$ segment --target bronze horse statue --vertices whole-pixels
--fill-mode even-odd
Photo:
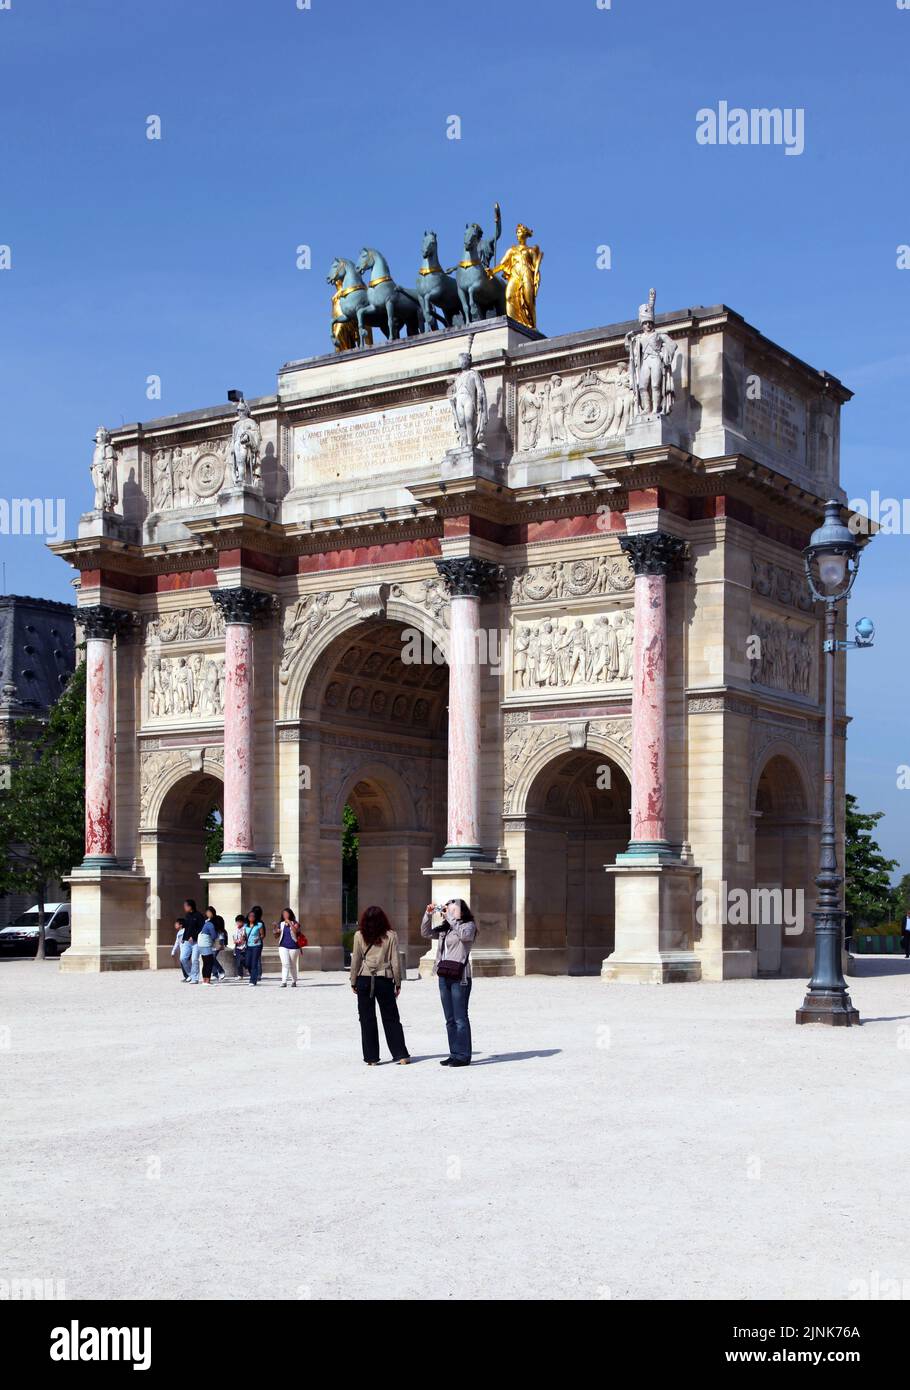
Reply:
[[[429,230],[424,232],[421,252],[424,262],[419,271],[416,292],[421,308],[423,332],[433,331],[437,326],[436,312],[441,314],[446,327],[455,327],[464,325],[458,288],[455,279],[443,269],[438,260],[438,241],[436,232]]]
[[[476,223],[468,223],[465,228],[464,247],[466,255],[455,269],[456,283],[465,323],[503,315],[506,301],[504,282],[489,273],[489,268],[495,261],[496,245],[501,235],[501,216],[498,202],[494,207],[495,230],[492,238],[484,238],[482,228]]]
[[[421,306],[416,294],[398,285],[392,278],[388,264],[382,254],[373,248],[364,247],[356,264],[356,269],[360,274],[370,271],[366,303],[357,309],[358,324],[363,328],[363,318],[368,312],[379,315],[379,324],[390,340],[399,338],[402,327],[406,327],[409,338],[420,332]]]

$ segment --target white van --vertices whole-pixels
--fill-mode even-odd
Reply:
[[[39,928],[39,906],[35,905],[6,927],[0,929],[0,953],[12,953],[37,954]],[[45,934],[45,951],[48,956],[57,956],[71,944],[70,903],[47,903],[44,910]]]

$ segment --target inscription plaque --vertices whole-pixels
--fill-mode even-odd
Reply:
[[[357,417],[300,426],[294,431],[295,486],[313,485],[430,465],[437,462],[455,443],[451,409],[447,400],[363,414]]]

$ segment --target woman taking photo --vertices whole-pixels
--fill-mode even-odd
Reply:
[[[401,974],[397,935],[392,929],[384,912],[380,907],[372,906],[364,910],[353,941],[350,980],[352,989],[357,996],[364,1063],[375,1066],[379,1064],[379,1039],[375,1008],[378,1002],[387,1044],[394,1062],[405,1065],[410,1060],[396,1003],[401,987]]]
[[[262,918],[261,907],[255,906],[248,912],[245,932],[247,945],[245,962],[249,975],[249,985],[253,987],[257,986],[261,977],[262,969],[262,953],[265,937],[265,925]]]
[[[437,948],[432,972],[438,977],[440,994],[446,1025],[450,1055],[441,1061],[440,1065],[457,1067],[470,1065],[472,1054],[472,1041],[468,1010],[472,978],[471,974],[470,951],[476,936],[477,927],[467,903],[460,899],[453,899],[442,905],[428,904],[420,928],[422,938],[436,938]],[[434,912],[442,913],[442,922],[437,926],[431,926]]]
[[[282,979],[281,988],[286,988],[290,976],[292,989],[297,987],[300,949],[307,945],[307,939],[303,933],[292,910],[287,906],[282,912],[280,922],[274,925],[273,933],[277,941],[282,970]]]

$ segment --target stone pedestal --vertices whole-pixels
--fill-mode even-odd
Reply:
[[[504,478],[504,466],[490,458],[483,447],[467,448],[459,448],[447,450],[440,464],[440,477],[447,481],[476,478],[483,478],[489,481],[502,482]]]
[[[66,879],[71,891],[71,918],[72,944],[60,957],[60,971],[70,973],[149,968],[149,946],[153,924],[149,900],[149,880],[145,876],[118,869],[78,868]]]
[[[234,517],[238,516],[251,517],[261,520],[271,520],[275,511],[274,505],[266,501],[261,488],[248,484],[243,486],[233,487],[217,495],[217,516],[222,517]]]
[[[234,919],[238,915],[246,915],[253,906],[261,906],[266,933],[263,955],[263,969],[277,969],[279,960],[276,942],[270,929],[280,918],[282,909],[288,905],[289,879],[287,875],[260,866],[230,865],[219,862],[199,877],[207,886],[207,902],[212,904],[223,919],[228,933],[228,954],[233,948]],[[319,968],[306,960],[310,950],[305,950],[300,964],[306,968]]]
[[[701,979],[701,964],[694,952],[695,900],[699,869],[685,865],[668,863],[659,853],[650,856],[638,855],[634,863],[626,862],[606,866],[606,872],[615,877],[615,949],[604,961],[600,975],[607,982],[663,984]]]
[[[628,453],[655,448],[673,446],[688,451],[688,440],[679,423],[675,421],[673,411],[668,415],[650,415],[633,417],[625,429],[625,448]]]
[[[471,952],[472,971],[474,976],[511,976],[515,974],[515,959],[510,949],[508,927],[511,916],[514,891],[514,872],[492,862],[467,859],[459,861],[446,858],[434,861],[430,867],[422,870],[428,881],[427,902],[443,903],[452,898],[460,898],[467,902],[478,925],[477,938]],[[427,952],[419,961],[420,978],[431,977],[437,942],[433,939]]]

